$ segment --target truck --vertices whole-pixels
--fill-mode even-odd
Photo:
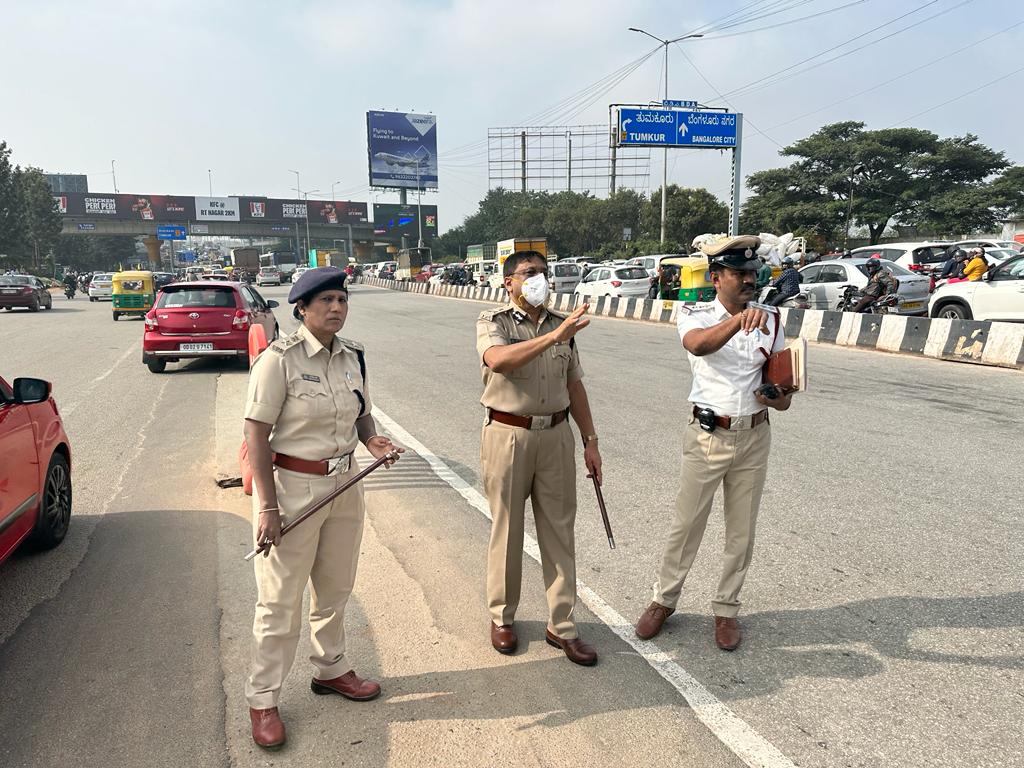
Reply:
[[[240,247],[231,249],[230,254],[230,260],[233,267],[233,273],[236,279],[241,279],[244,274],[254,279],[259,272],[260,266],[260,262],[259,249],[252,247]]]
[[[497,242],[496,255],[498,267],[496,271],[501,272],[505,261],[510,255],[517,252],[531,250],[536,251],[543,255],[547,260],[547,243],[546,238],[512,238]]]
[[[495,260],[496,246],[492,244],[476,244],[467,246],[466,253],[466,264],[472,264]]]
[[[431,263],[431,249],[427,247],[419,248],[401,248],[398,253],[398,265],[393,279],[401,281],[410,281],[421,271],[423,267]]]

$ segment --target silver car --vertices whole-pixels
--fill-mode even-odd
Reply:
[[[800,270],[802,292],[807,294],[811,309],[836,311],[845,286],[854,285],[863,290],[869,280],[865,266],[867,258],[851,258],[814,263]],[[893,308],[892,313],[915,315],[927,315],[931,281],[929,277],[917,274],[893,262],[882,259],[881,264],[898,282],[898,294],[902,300],[898,308]]]

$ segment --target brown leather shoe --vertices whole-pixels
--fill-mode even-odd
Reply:
[[[360,678],[351,670],[344,675],[330,680],[319,680],[315,678],[311,680],[311,689],[315,694],[322,695],[337,693],[348,699],[355,701],[367,701],[377,698],[381,692],[381,687],[377,682]]]
[[[506,654],[512,654],[517,650],[518,642],[518,638],[512,625],[495,625],[492,620],[490,623],[490,636],[492,645],[499,653]]]
[[[739,645],[741,641],[741,632],[738,620],[732,617],[727,617],[715,616],[715,641],[718,647],[723,650],[730,651],[735,650]]]
[[[674,613],[674,609],[666,607],[656,602],[651,602],[638,621],[635,628],[636,634],[640,639],[648,640],[656,636],[661,630],[666,619]]]
[[[548,644],[561,649],[569,660],[577,664],[585,666],[594,666],[598,660],[598,656],[594,648],[578,638],[568,640],[557,637],[546,629],[546,640]]]
[[[251,727],[253,740],[258,746],[269,749],[281,746],[286,740],[285,728],[276,707],[265,709],[258,709],[250,708]]]

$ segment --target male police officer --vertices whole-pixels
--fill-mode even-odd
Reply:
[[[484,390],[481,400],[487,411],[481,439],[481,459],[485,489],[492,516],[492,529],[488,554],[487,591],[492,646],[502,654],[514,653],[518,640],[513,624],[520,597],[525,505],[528,496],[532,500],[549,612],[546,640],[575,663],[589,666],[598,662],[595,650],[579,639],[573,616],[576,598],[574,527],[576,508],[575,447],[567,417],[570,412],[583,434],[585,467],[601,482],[601,460],[574,336],[588,324],[585,304],[566,317],[545,309],[549,288],[546,259],[539,252],[527,251],[511,254],[503,265],[504,284],[512,299],[507,306],[481,313],[477,323],[477,349],[480,356]]]
[[[679,313],[678,328],[683,347],[687,350],[692,370],[692,411],[684,437],[681,483],[652,602],[636,624],[636,635],[647,640],[657,635],[667,617],[674,612],[685,579],[698,550],[717,488],[723,485],[726,529],[723,569],[713,606],[716,645],[723,650],[734,650],[742,639],[737,619],[740,603],[738,596],[751,560],[757,514],[765,480],[771,439],[767,408],[787,410],[791,397],[775,390],[770,398],[758,391],[763,381],[762,369],[769,354],[784,348],[784,335],[777,308],[751,304],[759,262],[754,254],[760,243],[758,237],[740,236],[705,247],[717,298],[707,305]]]

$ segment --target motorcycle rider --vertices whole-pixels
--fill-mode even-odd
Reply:
[[[861,313],[871,304],[884,296],[895,293],[898,287],[897,281],[887,270],[882,268],[881,261],[876,257],[870,257],[864,266],[869,278],[868,284],[862,290],[862,297],[851,311]]]
[[[759,291],[768,286],[772,279],[772,270],[766,256],[760,256],[761,264],[757,273],[755,289]]]
[[[800,276],[794,265],[794,260],[787,256],[782,261],[783,270],[779,276],[767,284],[778,291],[768,303],[773,306],[780,306],[786,301],[800,292]]]
[[[65,272],[63,279],[63,283],[65,290],[65,294],[70,298],[74,296],[77,288],[77,276],[71,272]]]
[[[953,246],[947,252],[947,260],[944,265],[940,274],[937,279],[941,280],[949,278],[959,278],[963,277],[963,270],[966,263],[967,255],[966,251],[959,247]]]

